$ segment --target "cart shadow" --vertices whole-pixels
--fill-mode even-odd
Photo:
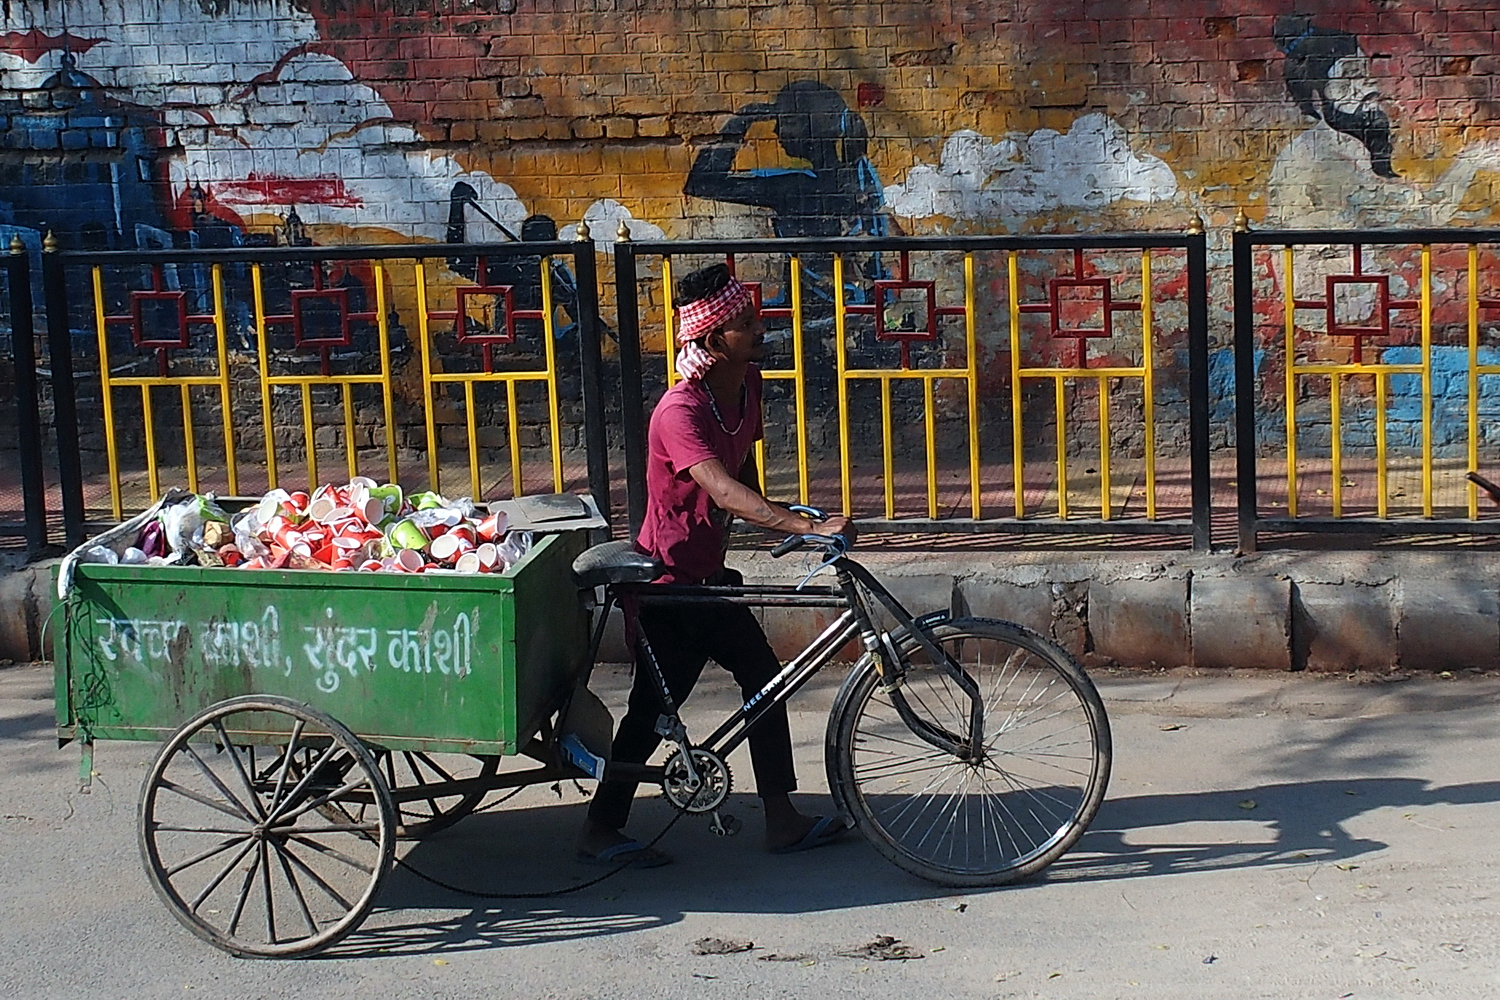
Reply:
[[[1438,786],[1419,778],[1361,778],[1300,781],[1198,793],[1144,795],[1107,800],[1080,843],[1031,885],[1065,881],[1086,881],[1165,876],[1228,869],[1246,869],[1276,865],[1337,863],[1388,848],[1387,842],[1354,836],[1344,826],[1347,821],[1377,809],[1500,803],[1500,781]]]
[[[606,872],[580,864],[573,856],[573,838],[584,818],[587,803],[569,790],[569,801],[557,802],[547,790],[530,791],[534,805],[474,816],[402,851],[404,864],[433,878],[479,893],[528,893],[581,888],[544,899],[479,899],[427,882],[400,866],[394,869],[368,922],[325,957],[340,958],[464,952],[616,935],[676,924],[688,913],[799,914],[941,898],[961,891],[919,880],[890,864],[856,834],[815,852],[773,857],[760,846],[758,807],[751,796],[733,796],[730,811],[744,819],[746,830],[735,838],[717,839],[702,817],[684,817],[659,842],[677,860],[667,868],[619,873],[594,885],[581,885]],[[996,891],[1039,891],[1055,883],[1129,879],[1275,866],[1335,863],[1387,848],[1387,843],[1350,834],[1343,824],[1377,808],[1500,803],[1500,781],[1436,787],[1417,777],[1297,781],[1197,793],[1143,795],[1107,800],[1081,843],[1038,878]],[[658,798],[639,799],[630,830],[649,839],[673,820],[671,810]],[[827,796],[806,795],[799,804],[805,811],[828,812]]]
[[[658,843],[676,859],[663,869],[621,871],[596,884],[570,891],[610,872],[576,860],[573,841],[585,818],[587,803],[570,790],[567,801],[474,816],[421,842],[398,849],[404,863],[393,870],[366,924],[325,955],[330,958],[460,952],[615,935],[679,923],[690,912],[802,913],[937,897],[952,892],[909,876],[883,860],[856,834],[819,850],[786,856],[771,856],[762,847],[758,802],[751,796],[732,796],[728,811],[743,820],[744,831],[731,839],[713,836],[706,817],[684,816]],[[648,842],[673,820],[673,811],[657,797],[638,799],[629,831]],[[407,866],[435,879],[479,893],[525,893],[566,890],[547,899],[478,899],[433,884],[406,870]],[[804,795],[798,803],[804,812],[830,813],[827,796]],[[532,801],[553,795],[544,789],[529,792]]]

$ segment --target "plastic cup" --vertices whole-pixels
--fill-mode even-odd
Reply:
[[[479,557],[475,551],[468,551],[459,556],[455,562],[454,569],[461,573],[476,573],[483,572]]]
[[[427,535],[420,527],[410,520],[402,520],[393,525],[388,534],[391,543],[395,548],[403,550],[419,550],[425,548],[430,540]]]

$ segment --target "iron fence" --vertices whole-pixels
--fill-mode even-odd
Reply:
[[[675,274],[695,263],[723,261],[749,279],[773,346],[762,370],[767,380],[767,438],[785,453],[769,459],[766,441],[758,448],[761,481],[776,491],[860,517],[862,531],[1163,534],[1188,536],[1199,550],[1210,544],[1207,276],[1205,236],[1197,233],[1028,237],[880,238],[616,242],[614,254],[619,323],[627,502],[632,531],[644,518],[645,400],[675,380],[670,288]],[[1176,503],[1162,503],[1160,424],[1165,413],[1187,440],[1172,456],[1186,481]],[[1123,413],[1131,433],[1115,437]]]
[[[363,472],[436,490],[464,486],[475,499],[564,489],[563,395],[581,402],[580,434],[588,487],[608,510],[611,484],[606,450],[595,248],[585,234],[582,241],[337,247],[252,247],[215,250],[73,251],[46,244],[43,271],[55,422],[58,428],[57,455],[66,540],[72,546],[83,539],[88,518],[115,520],[161,495],[167,476],[223,492],[318,484],[330,461],[352,476]],[[24,257],[10,258],[13,325],[23,322],[16,290],[26,289]],[[103,477],[108,506],[85,504],[85,480],[95,488]],[[102,433],[101,457],[86,471],[84,442]],[[421,416],[396,414],[398,390]],[[454,475],[446,455],[463,454],[466,475]],[[81,408],[74,382],[96,394]]]
[[[1481,515],[1476,486],[1464,477],[1500,455],[1500,426],[1481,418],[1500,416],[1499,324],[1484,319],[1499,309],[1500,231],[1441,229],[1386,231],[1251,231],[1242,216],[1233,235],[1236,415],[1236,482],[1239,546],[1253,552],[1261,533],[1500,534],[1500,518]]]

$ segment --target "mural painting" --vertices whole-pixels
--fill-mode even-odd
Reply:
[[[640,4],[610,1],[563,13],[533,0],[52,0],[0,5],[0,239],[15,233],[33,250],[49,228],[68,246],[124,248],[536,240],[573,237],[581,217],[605,250],[622,224],[632,237],[825,237],[1183,228],[1196,213],[1217,233],[1244,207],[1257,226],[1430,226],[1494,223],[1500,162],[1500,94],[1493,83],[1493,12],[1474,0],[1325,1],[1310,15],[1289,2],[1207,3],[1192,12],[1009,0],[965,4],[883,0],[848,5]],[[513,284],[519,310],[539,305],[540,259],[480,262],[452,258],[444,281]],[[818,370],[831,351],[832,260],[807,257],[803,301]],[[874,282],[900,270],[892,253],[845,257],[846,301],[868,308]],[[283,274],[277,295],[324,280],[370,299],[369,273]],[[1008,347],[999,318],[981,329],[987,387],[998,390]],[[549,273],[560,311],[558,347],[571,351],[572,275]],[[245,275],[228,275],[236,342],[251,347]],[[767,307],[790,305],[785,268],[762,276]],[[162,280],[205,296],[206,272],[180,266]],[[1297,292],[1346,265],[1330,259],[1299,271]],[[885,326],[911,334],[918,310],[898,301]],[[1390,254],[1368,260],[1407,282],[1411,262]],[[986,278],[980,307],[993,317],[1000,288]],[[1351,320],[1375,307],[1351,289]]]

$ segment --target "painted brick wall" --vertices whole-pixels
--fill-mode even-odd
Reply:
[[[1196,213],[1221,232],[1241,206],[1258,225],[1363,226],[1492,224],[1500,156],[1495,69],[1500,10],[1478,0],[1150,3],[1145,0],[868,0],[861,2],[702,0],[12,0],[0,5],[0,240],[54,228],[68,245],[143,247],[275,242],[293,211],[316,243],[497,238],[542,215],[563,229],[584,216],[606,240],[624,219],[637,237],[1179,229]],[[1227,283],[1215,284],[1216,340],[1227,338]]]

